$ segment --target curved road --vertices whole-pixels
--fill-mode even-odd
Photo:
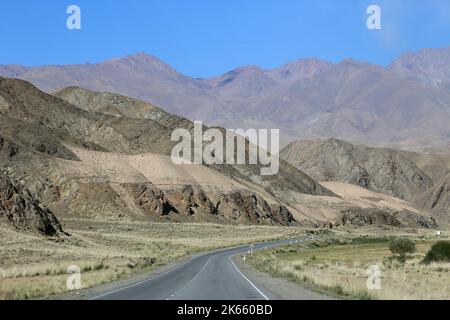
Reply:
[[[168,271],[137,283],[95,296],[90,300],[197,300],[269,300],[271,293],[259,288],[241,272],[232,260],[233,256],[245,253],[251,249],[249,245],[216,251],[196,256]],[[253,250],[268,248],[288,244],[293,240],[284,240],[274,242],[257,244],[253,246]]]

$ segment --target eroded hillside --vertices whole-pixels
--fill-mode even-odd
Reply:
[[[192,130],[194,124],[186,119],[170,114],[155,106],[138,100],[111,93],[99,93],[73,87],[65,89],[52,96],[42,92],[24,81],[0,78],[0,115],[2,143],[1,164],[10,178],[22,181],[31,195],[57,216],[78,216],[105,219],[194,222],[212,222],[240,224],[330,226],[339,225],[343,214],[351,210],[363,209],[367,204],[362,205],[354,199],[344,199],[285,161],[281,161],[279,173],[273,176],[259,176],[261,165],[174,165],[169,156],[174,143],[170,139],[172,131],[177,128]],[[434,227],[433,221],[425,212],[406,211],[411,217],[404,225]],[[373,200],[369,206],[379,208],[377,215],[394,216],[404,209],[393,206],[381,207]],[[392,219],[369,219],[367,223],[391,224]]]

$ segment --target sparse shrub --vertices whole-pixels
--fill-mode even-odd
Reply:
[[[94,271],[98,271],[100,270],[105,269],[108,267],[104,265],[103,262],[101,262],[96,264],[95,264],[93,268]]]
[[[294,269],[297,271],[302,271],[303,269],[304,268],[300,265],[294,265]]]
[[[374,300],[374,297],[367,291],[357,291],[352,294],[352,298],[355,300]]]
[[[414,253],[416,250],[415,242],[410,239],[404,238],[397,238],[392,240],[389,244],[389,248],[391,252],[395,255],[399,255],[401,261],[404,262],[406,259],[406,255],[409,254]]]
[[[150,266],[154,265],[157,261],[158,260],[154,257],[147,257],[145,258],[144,259],[144,267],[149,266]]]
[[[424,263],[428,264],[434,262],[450,262],[450,241],[439,241],[433,245],[426,255],[423,261]]]
[[[308,245],[312,248],[319,248],[327,245],[318,241],[314,241],[312,242]]]
[[[81,271],[84,272],[88,272],[92,271],[92,266],[90,265],[86,265],[88,266],[83,267]]]
[[[348,294],[343,288],[341,285],[334,285],[329,288],[330,291],[340,296],[347,296]]]

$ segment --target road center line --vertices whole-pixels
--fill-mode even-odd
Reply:
[[[192,283],[193,283],[198,276],[204,271],[210,262],[210,261],[213,257],[214,256],[210,257],[202,268],[191,280],[175,293],[170,296],[172,297],[179,293],[186,288]]]

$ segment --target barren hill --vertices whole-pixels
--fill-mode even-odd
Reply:
[[[367,189],[388,194],[403,199],[412,200],[430,188],[433,183],[430,177],[413,162],[406,152],[384,148],[373,148],[360,145],[355,145],[342,140],[331,139],[315,140],[298,141],[290,144],[282,150],[281,157],[320,181],[339,181],[358,185]]]
[[[281,161],[279,174],[272,176],[258,176],[260,165],[253,166],[247,165],[234,166],[174,165],[169,156],[173,143],[169,140],[173,128],[185,128],[192,131],[193,125],[190,121],[166,112],[154,105],[116,94],[93,92],[73,87],[65,89],[51,96],[20,80],[0,79],[0,133],[5,142],[0,155],[0,164],[11,179],[22,181],[33,198],[58,217],[66,215],[116,219],[140,219],[156,221],[201,221],[240,224],[288,225],[297,224],[319,226],[337,223],[343,213],[367,206],[378,208],[374,215],[395,216],[401,211],[411,218],[405,225],[434,227],[434,222],[426,212],[413,212],[410,207],[380,206],[374,201],[363,205],[354,199],[342,199],[334,193],[288,163]],[[368,219],[367,223],[392,223],[392,219]]]
[[[115,94],[96,93],[76,88],[66,89],[57,94],[73,104],[42,92],[24,81],[7,79],[0,79],[0,104],[1,134],[14,143],[14,147],[2,148],[2,166],[7,167],[11,176],[23,180],[36,197],[56,213],[118,218],[166,219],[184,221],[206,221],[232,223],[290,224],[295,221],[279,195],[288,191],[333,196],[331,192],[304,174],[283,162],[278,176],[253,180],[253,173],[256,169],[244,166],[225,166],[219,169],[202,166],[175,166],[168,156],[173,144],[169,139],[173,128],[193,128],[190,121],[167,113],[155,106]]]
[[[450,168],[450,155],[442,154],[428,154],[408,152],[386,148],[376,148],[353,144],[342,140],[332,139],[322,140],[304,140],[291,143],[280,152],[281,157],[319,181],[330,182],[341,182],[356,185],[369,190],[389,195],[415,203],[419,207],[434,213],[437,218],[449,220],[450,216],[448,201],[448,172]],[[328,183],[323,184],[329,188]]]

